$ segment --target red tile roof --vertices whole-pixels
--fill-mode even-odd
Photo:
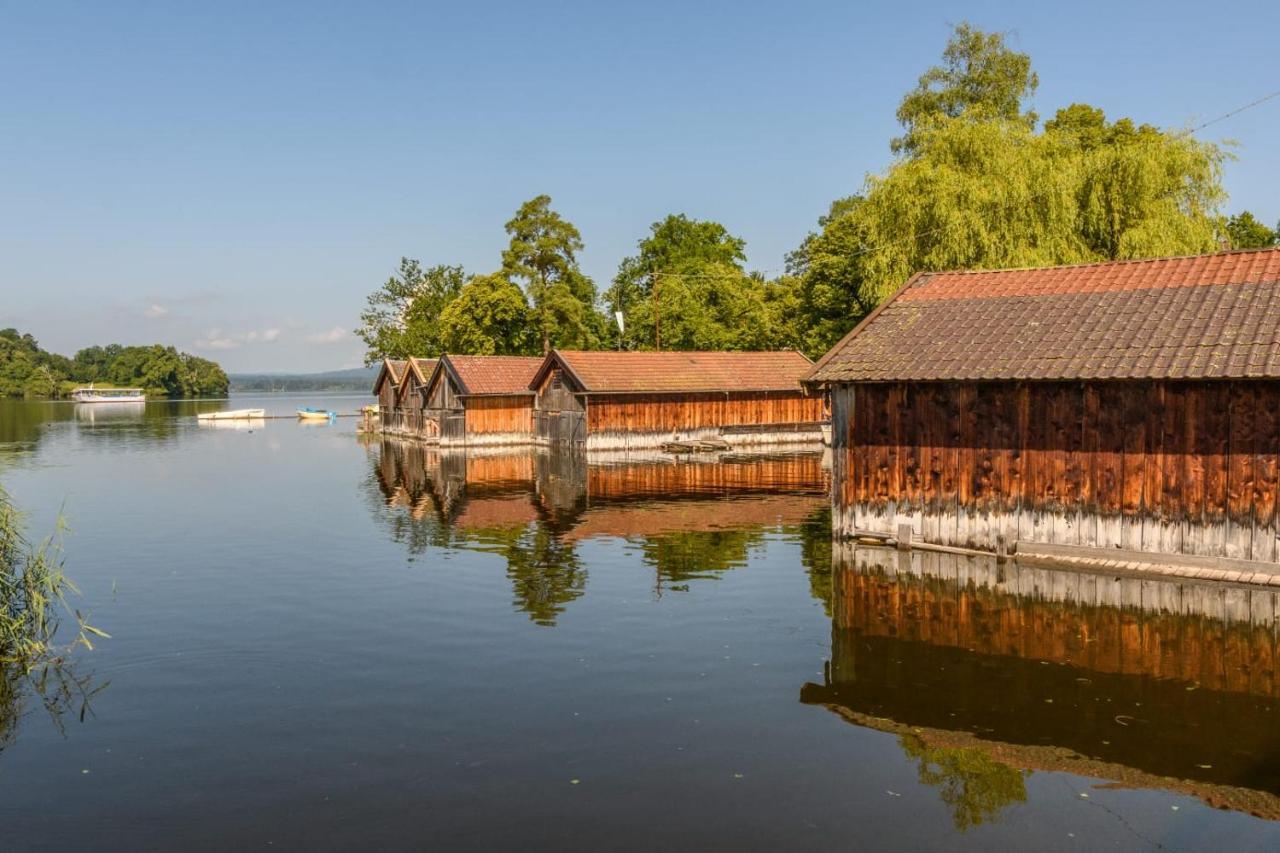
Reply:
[[[374,396],[379,394],[384,383],[388,378],[394,386],[398,386],[403,375],[407,362],[403,360],[384,359],[375,381],[374,390]]]
[[[428,359],[412,357],[408,360],[408,365],[419,380],[424,383],[429,380],[437,364],[438,359]]]
[[[793,351],[756,352],[648,352],[570,351],[557,350],[553,353],[587,393],[661,393],[715,391],[799,391],[799,381],[812,369],[812,364],[803,354]]]
[[[541,357],[447,355],[443,357],[460,384],[460,392],[465,395],[502,395],[532,393],[530,385],[534,375],[543,362]]]
[[[1032,269],[918,274],[822,358],[808,379],[813,382],[1128,379],[1280,378],[1280,248],[1187,257]]]

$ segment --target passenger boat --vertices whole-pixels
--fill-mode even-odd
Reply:
[[[134,402],[145,402],[144,390],[140,388],[95,388],[92,383],[90,386],[77,388],[72,391],[71,399],[78,403],[111,403]]]
[[[261,408],[252,408],[248,409],[230,410],[196,414],[197,419],[203,421],[226,420],[257,419],[261,419],[265,417],[265,409]]]
[[[299,419],[306,420],[328,420],[336,417],[336,413],[328,410],[322,410],[307,407],[309,408],[301,408],[297,410],[297,415]]]

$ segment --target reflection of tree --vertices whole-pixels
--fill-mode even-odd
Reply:
[[[809,577],[811,594],[814,599],[822,602],[827,616],[832,616],[832,553],[831,508],[827,506],[815,512],[800,525],[801,559]]]
[[[564,611],[566,604],[584,595],[588,572],[582,565],[572,543],[563,540],[540,523],[518,530],[504,550],[508,563],[507,575],[513,586],[513,605],[528,614],[537,625],[554,626],[558,615]]]
[[[1013,803],[1026,801],[1025,776],[1023,772],[995,760],[982,749],[970,747],[946,747],[929,745],[921,738],[911,734],[900,737],[900,744],[908,756],[917,761],[919,778],[922,783],[940,788],[940,798],[951,808],[953,821],[958,830],[963,831],[993,819],[1001,809]]]
[[[660,581],[682,583],[690,580],[716,578],[720,573],[745,565],[751,549],[762,541],[764,535],[758,530],[720,530],[716,531],[683,531],[643,538],[641,543],[642,559],[657,570]]]

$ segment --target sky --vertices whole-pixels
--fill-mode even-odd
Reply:
[[[0,324],[31,332],[47,349],[68,354],[90,344],[160,342],[216,359],[231,371],[314,371],[358,366],[364,349],[353,333],[366,297],[394,272],[402,255],[488,273],[499,266],[506,222],[522,201],[542,193],[583,233],[582,268],[603,287],[653,222],[671,213],[718,220],[747,241],[750,266],[776,272],[830,203],[889,165],[895,106],[924,70],[938,61],[953,22],[1006,32],[1012,47],[1029,53],[1042,82],[1033,103],[1042,116],[1081,100],[1140,121],[1179,129],[1220,115],[1280,88],[1279,4],[1061,3],[646,2],[642,3],[77,3],[0,0]],[[1227,212],[1249,209],[1269,224],[1280,218],[1280,108],[1280,97],[1202,131],[1204,140],[1233,140],[1236,159],[1226,168]]]

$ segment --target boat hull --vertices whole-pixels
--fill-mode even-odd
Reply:
[[[265,416],[265,409],[258,408],[252,409],[232,410],[197,414],[197,419],[203,421],[239,420],[258,419],[263,419]]]

